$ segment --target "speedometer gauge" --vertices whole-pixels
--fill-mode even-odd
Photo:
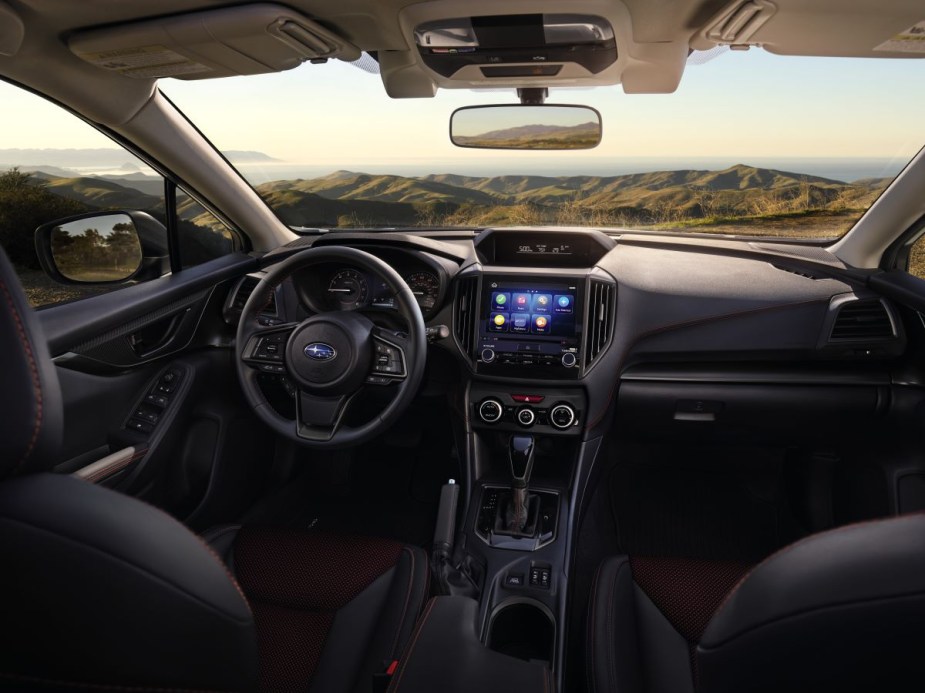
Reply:
[[[353,269],[345,269],[338,272],[332,277],[327,291],[330,305],[343,310],[352,310],[365,304],[368,297],[368,283],[361,273]]]
[[[438,277],[431,272],[421,271],[412,274],[406,277],[406,282],[411,289],[421,310],[426,313],[434,308],[438,299],[440,286]]]

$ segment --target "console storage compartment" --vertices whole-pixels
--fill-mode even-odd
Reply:
[[[553,618],[546,608],[536,602],[524,600],[509,600],[501,604],[495,611],[489,625],[488,646],[492,650],[527,661],[551,662],[554,655],[555,637],[555,626]]]

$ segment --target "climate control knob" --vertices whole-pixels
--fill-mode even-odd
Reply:
[[[479,406],[478,413],[481,419],[487,423],[494,423],[500,420],[503,413],[503,409],[502,404],[496,399],[490,398],[482,401]]]
[[[568,404],[559,404],[550,409],[549,419],[551,424],[557,429],[564,430],[573,425],[576,419],[576,414],[574,409]]]
[[[492,363],[495,359],[495,354],[494,349],[486,348],[481,351],[481,358],[482,362],[487,363]]]
[[[564,367],[570,368],[575,366],[577,362],[577,358],[575,354],[571,352],[567,352],[561,355],[561,362]]]
[[[534,411],[528,407],[523,407],[517,411],[516,418],[518,423],[524,427],[528,427],[532,426],[536,418]]]

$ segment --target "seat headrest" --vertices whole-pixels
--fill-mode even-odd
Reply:
[[[62,405],[58,379],[42,332],[37,319],[27,301],[13,268],[4,252],[0,248],[0,353],[4,356],[0,368],[0,473],[0,478],[41,470],[55,461],[54,456],[60,448],[62,429]]]
[[[697,649],[698,690],[704,693],[731,691],[835,691],[910,690],[905,681],[912,681],[920,691],[925,670],[925,571],[925,514],[916,514],[850,525],[811,536],[772,555],[748,574],[729,595],[710,622]]]

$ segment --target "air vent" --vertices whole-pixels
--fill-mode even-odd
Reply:
[[[589,368],[597,357],[605,350],[611,339],[613,330],[616,287],[612,284],[592,279],[590,286],[588,306],[588,328],[586,334],[585,364]]]
[[[248,275],[242,279],[237,288],[230,305],[231,310],[239,314],[242,313],[247,301],[261,280],[257,277]],[[264,309],[260,311],[263,314],[277,315],[275,296],[275,292],[270,292],[267,298],[267,303]]]
[[[892,338],[896,336],[890,315],[883,303],[878,300],[858,300],[842,305],[835,319],[829,338],[829,342],[867,341]]]
[[[478,314],[477,296],[478,290],[478,277],[466,277],[457,282],[456,300],[454,307],[454,332],[459,343],[468,357],[473,355],[475,327]]]
[[[797,269],[793,267],[784,266],[776,264],[772,264],[773,268],[795,275],[814,280],[818,280],[825,277],[820,277],[813,274],[807,270],[801,269]]]

